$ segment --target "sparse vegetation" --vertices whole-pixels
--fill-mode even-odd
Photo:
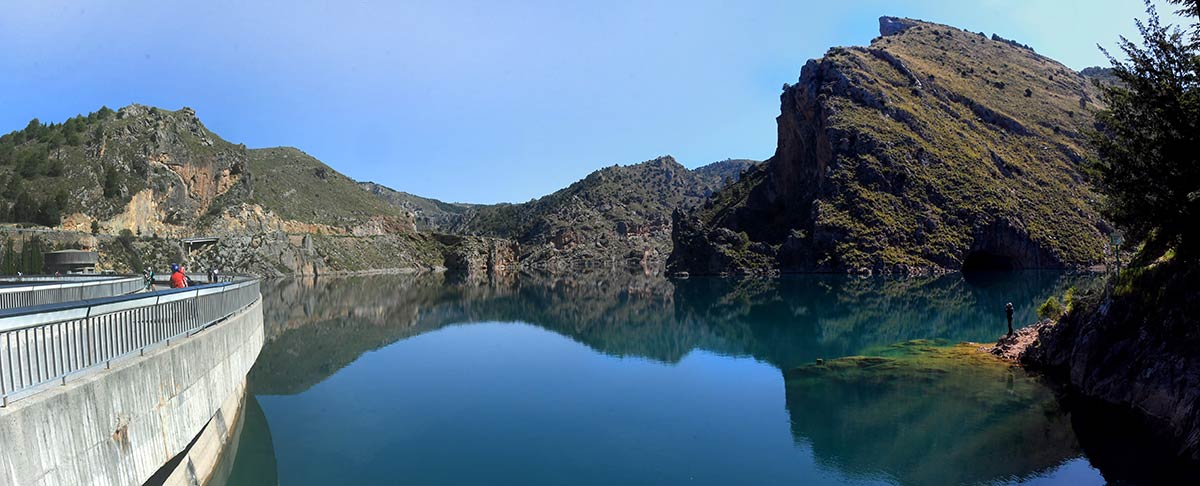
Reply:
[[[248,166],[254,177],[254,201],[276,212],[283,218],[304,222],[346,227],[365,222],[373,216],[384,216],[394,220],[410,222],[409,217],[402,211],[360,189],[356,182],[330,168],[322,162],[295,148],[281,147],[250,150]]]
[[[687,248],[698,256],[690,261],[768,261],[768,266],[793,271],[890,271],[897,268],[960,268],[971,251],[990,235],[1014,228],[1012,238],[1026,239],[1046,252],[1041,261],[1028,265],[1084,265],[1103,261],[1104,237],[1095,194],[1085,182],[1086,159],[1093,153],[1083,132],[1091,123],[1090,111],[1077,109],[1077,99],[1098,97],[1098,88],[1070,69],[1011,42],[991,40],[942,26],[920,23],[930,28],[915,28],[875,40],[870,47],[831,48],[824,58],[804,70],[800,82],[784,95],[780,125],[780,151],[758,171],[718,193],[711,204],[696,213],[705,235],[716,227],[746,232],[760,246],[749,246],[758,257],[721,250],[719,258],[699,255],[708,250]],[[732,269],[690,269],[695,273],[738,270]],[[837,134],[828,141],[815,134]],[[833,81],[848,80],[848,87]]]
[[[1043,319],[1055,319],[1062,315],[1064,308],[1062,303],[1054,296],[1049,296],[1039,307],[1037,312],[1039,317]]]

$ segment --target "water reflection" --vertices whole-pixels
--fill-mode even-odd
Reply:
[[[237,484],[267,486],[279,484],[275,450],[267,420],[261,405],[255,396],[248,395],[242,411],[241,429],[235,453],[236,461],[231,461],[232,467],[227,478],[215,477],[212,484]]]
[[[979,274],[969,282],[957,274],[925,279],[862,278],[830,275],[792,276],[769,280],[692,279],[677,281],[621,274],[572,279],[528,279],[505,285],[455,284],[443,275],[396,275],[313,280],[280,280],[263,283],[267,343],[252,375],[257,391],[268,394],[298,393],[313,385],[370,350],[450,324],[494,321],[531,323],[571,338],[609,355],[642,357],[674,363],[694,349],[755,358],[785,370],[824,357],[855,355],[869,348],[914,339],[944,339],[952,341],[992,341],[1005,330],[1003,304],[1009,301],[1016,303],[1015,323],[1033,322],[1037,303],[1091,277],[1048,272]]]
[[[1049,391],[1034,379],[1001,367],[965,367],[939,354],[888,356],[885,363],[853,360],[854,366],[812,368],[814,360],[865,354],[894,355],[894,344],[917,339],[937,339],[949,342],[992,340],[1005,330],[1003,304],[1011,300],[1017,307],[1015,323],[1032,322],[1036,304],[1090,278],[1047,272],[979,274],[967,280],[958,275],[921,279],[860,278],[841,276],[799,276],[770,280],[696,279],[673,281],[630,275],[583,276],[565,279],[522,278],[506,282],[473,282],[434,274],[275,281],[263,284],[267,342],[250,377],[251,392],[262,396],[303,394],[370,352],[450,325],[483,322],[524,322],[568,338],[606,356],[636,358],[676,366],[698,351],[731,357],[749,357],[783,371],[783,392],[795,447],[809,448],[817,465],[835,472],[831,484],[860,481],[911,484],[952,484],[1008,481],[1079,470],[1091,481],[1096,471],[1071,460],[1081,454],[1069,421]],[[250,399],[243,441],[257,441],[257,446],[240,448],[229,484],[271,484],[275,468],[267,416],[250,420],[259,403]]]

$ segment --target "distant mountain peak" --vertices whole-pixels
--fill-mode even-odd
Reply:
[[[913,19],[903,18],[888,16],[881,16],[879,19],[879,30],[881,36],[888,36],[898,34],[908,29],[921,24],[921,22]]]

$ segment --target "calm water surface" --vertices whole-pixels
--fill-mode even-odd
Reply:
[[[962,341],[991,341],[1004,331],[1003,304],[1014,301],[1018,323],[1032,322],[1037,303],[1091,277],[1039,272],[899,280],[822,276],[791,277],[770,281],[703,279],[671,281],[625,276],[590,277],[564,281],[457,282],[442,275],[277,281],[263,285],[267,341],[254,369],[236,450],[225,461],[222,481],[232,485],[421,484],[1103,484],[1107,473],[1081,447],[1071,415],[1040,380],[1008,367],[961,365],[952,345]]]

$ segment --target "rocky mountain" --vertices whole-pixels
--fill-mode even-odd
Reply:
[[[456,203],[448,203],[392,189],[386,186],[372,182],[358,182],[360,187],[378,198],[391,205],[402,209],[413,216],[417,229],[424,231],[437,231],[446,232],[462,226],[463,215],[479,205]]]
[[[668,155],[638,164],[603,168],[559,191],[527,203],[468,207],[452,225],[441,229],[457,233],[495,237],[516,240],[520,245],[519,259],[524,269],[553,273],[596,268],[620,268],[653,274],[661,272],[666,258],[671,252],[672,210],[698,205],[755,163],[747,160],[726,160],[690,171]]]
[[[866,47],[836,47],[804,66],[797,84],[784,86],[778,123],[778,145],[774,156],[695,211],[677,214],[673,235],[675,249],[668,264],[672,271],[699,274],[825,271],[871,273],[926,273],[967,268],[1055,268],[1087,265],[1101,261],[1106,227],[1095,210],[1096,197],[1084,180],[1085,161],[1090,155],[1084,136],[1098,92],[1086,77],[1013,41],[916,20],[885,17],[880,20],[881,34]]]
[[[265,207],[274,209],[278,215],[286,220],[326,226],[325,233],[336,233],[347,227],[360,234],[384,231],[391,232],[416,232],[415,221],[411,214],[359,190],[356,182],[296,148],[279,147],[248,150],[248,163],[251,173],[255,175],[253,201]]]
[[[1082,69],[1079,74],[1085,78],[1097,80],[1102,83],[1111,84],[1116,84],[1120,82],[1113,72],[1113,69],[1109,67],[1104,67],[1095,66]]]
[[[713,183],[717,183],[722,187],[729,185],[740,180],[744,172],[751,167],[757,164],[759,161],[744,159],[726,159],[726,160],[715,162],[692,170],[696,175]]]
[[[516,247],[510,242],[471,237],[448,238],[416,230],[414,216],[362,191],[357,183],[293,147],[249,150],[224,140],[206,128],[189,107],[174,111],[132,104],[115,112],[106,108],[53,125],[32,120],[26,128],[0,137],[0,216],[5,222],[38,224],[54,228],[53,246],[100,249],[103,267],[128,272],[147,264],[161,269],[169,263],[183,261],[195,268],[219,267],[228,271],[267,275],[381,271],[409,271],[466,265],[483,271],[507,268]],[[219,244],[185,249],[178,239],[195,236],[218,236]]]
[[[227,142],[206,129],[189,108],[173,112],[133,104],[116,112],[107,108],[57,124],[43,124],[35,119],[24,129],[0,137],[0,172],[4,180],[4,211],[7,221],[59,224],[59,216],[64,216],[63,227],[88,231],[92,221],[98,221],[100,231],[115,233],[122,229],[149,234],[173,234],[197,223],[223,198],[243,199],[249,196],[245,147]]]

